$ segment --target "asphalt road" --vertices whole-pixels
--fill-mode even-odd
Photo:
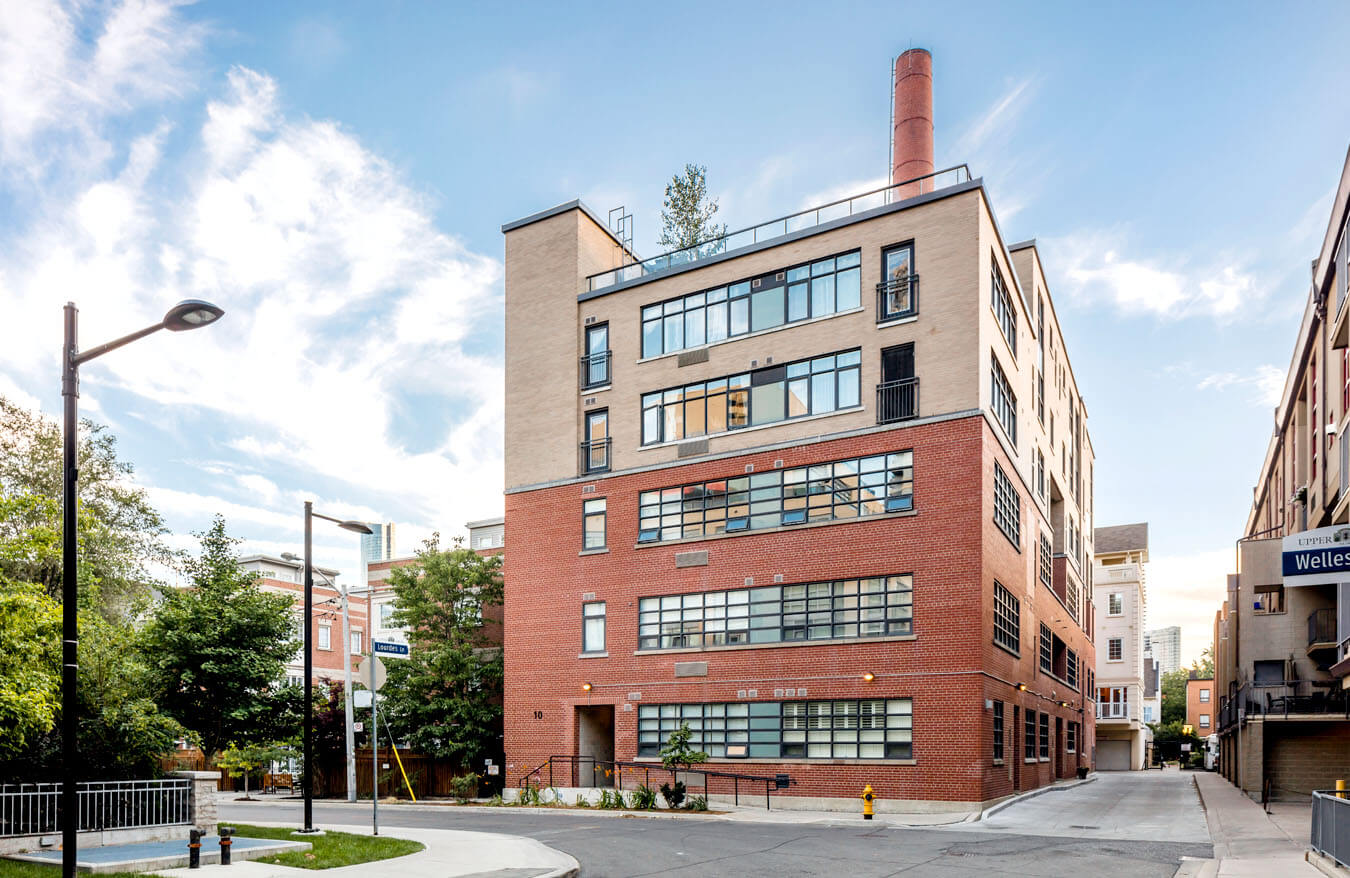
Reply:
[[[577,858],[587,878],[632,878],[656,875],[693,876],[847,876],[851,878],[890,876],[1091,876],[1171,878],[1183,856],[1211,857],[1210,844],[1042,836],[973,830],[911,829],[738,822],[708,818],[614,817],[572,812],[538,812],[506,808],[490,810],[432,806],[423,808],[390,807],[381,809],[381,831],[393,835],[399,826],[493,832],[529,836]],[[243,822],[300,820],[301,805],[220,802],[220,819]],[[369,808],[316,802],[313,819],[320,825],[369,824]]]

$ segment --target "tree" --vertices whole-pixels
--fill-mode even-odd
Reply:
[[[60,706],[59,648],[61,640],[61,608],[36,584],[12,582],[0,574],[0,728],[6,731],[0,735],[0,760],[17,757],[53,728]]]
[[[1195,674],[1195,678],[1200,679],[1214,679],[1214,666],[1212,646],[1207,646],[1202,652],[1199,660],[1192,663],[1191,669]]]
[[[98,609],[110,617],[133,614],[148,597],[148,586],[154,582],[152,565],[172,565],[177,558],[162,540],[167,531],[142,489],[129,480],[134,467],[118,458],[116,439],[105,427],[83,420],[77,448],[79,503],[77,527],[82,581],[98,585],[102,602]],[[26,552],[0,558],[0,572],[13,580],[38,584],[54,599],[61,599],[62,434],[58,422],[27,410],[0,396],[0,493],[8,502],[0,519],[0,543],[23,542],[28,535],[35,537]]]
[[[726,234],[726,225],[711,222],[719,209],[718,200],[707,196],[706,167],[687,163],[683,175],[675,174],[666,188],[662,214],[662,232],[657,244],[668,250],[686,249]]]
[[[1184,722],[1186,714],[1186,682],[1189,676],[1188,669],[1181,668],[1169,672],[1163,675],[1160,686],[1161,700],[1161,723],[1165,725],[1176,722],[1180,723]]]
[[[495,752],[501,727],[502,651],[489,641],[482,622],[483,608],[503,603],[500,556],[481,557],[456,539],[453,548],[441,550],[438,533],[424,543],[413,564],[391,570],[389,580],[395,594],[394,624],[409,626],[410,659],[389,662],[388,684],[381,690],[381,724],[386,723],[395,737],[411,744],[419,752],[471,765],[482,756]]]
[[[230,777],[244,777],[244,798],[249,799],[249,778],[260,769],[275,762],[288,760],[296,754],[293,747],[280,744],[264,744],[237,746],[232,744],[220,756],[215,764],[227,772]]]
[[[226,745],[271,742],[293,735],[292,719],[297,715],[298,687],[281,685],[285,666],[298,648],[291,597],[260,590],[256,574],[240,569],[232,547],[239,541],[227,536],[224,519],[218,514],[210,528],[199,536],[202,554],[186,564],[193,586],[180,591],[168,591],[154,611],[139,640],[150,668],[150,688],[162,709],[199,734],[208,761]]]
[[[666,745],[662,747],[660,753],[664,767],[669,770],[675,770],[682,767],[687,769],[690,765],[706,762],[709,757],[706,752],[693,750],[691,745],[692,737],[692,731],[687,722],[672,732]]]

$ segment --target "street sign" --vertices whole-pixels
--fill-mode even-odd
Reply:
[[[377,656],[368,656],[363,658],[358,666],[357,672],[359,681],[369,689],[373,688],[376,692],[383,687],[387,678],[387,671],[382,661]],[[374,662],[374,685],[371,687],[371,662]]]
[[[362,688],[353,690],[353,706],[357,708],[370,709],[372,702],[372,694],[368,689]],[[364,686],[364,681],[359,679],[354,681],[359,685]]]
[[[364,731],[364,723],[359,721],[353,723],[353,731],[358,733]]]
[[[390,658],[400,658],[405,659],[409,657],[410,652],[409,645],[392,641],[377,641],[372,641],[372,651],[375,656]]]

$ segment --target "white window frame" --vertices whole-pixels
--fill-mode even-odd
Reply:
[[[607,650],[607,634],[606,601],[589,601],[582,604],[583,615],[582,634],[582,654],[589,655],[605,654]],[[598,621],[599,641],[598,648],[591,640],[592,634],[596,629],[591,623]]]
[[[1124,615],[1124,596],[1122,592],[1108,593],[1108,616],[1116,617]]]
[[[332,648],[332,626],[325,624],[318,625],[317,648],[320,650],[330,651]]]
[[[1108,638],[1107,662],[1123,662],[1123,638],[1119,637]],[[1116,647],[1117,657],[1113,658],[1111,656],[1113,647]]]

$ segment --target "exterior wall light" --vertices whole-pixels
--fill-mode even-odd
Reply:
[[[871,683],[875,679],[875,675],[869,671],[870,672],[865,672],[862,676],[863,681]]]
[[[581,687],[583,691],[587,692],[591,691],[593,687],[590,682],[584,682]]]
[[[1027,684],[1023,683],[1019,683],[1015,686],[1018,691],[1027,691]]]

